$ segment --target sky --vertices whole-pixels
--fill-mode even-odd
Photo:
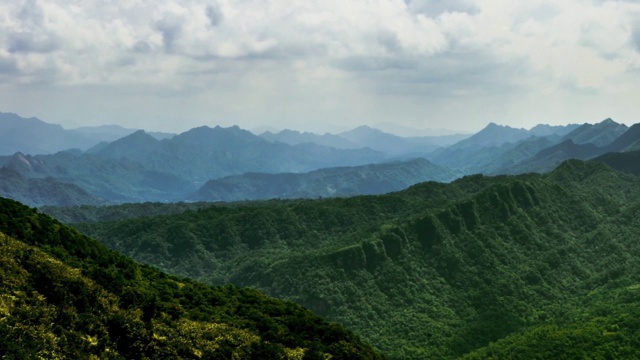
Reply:
[[[539,124],[595,123],[609,117],[626,124],[640,123],[640,0],[614,1],[593,0],[529,1],[503,0],[214,0],[207,1],[129,0],[116,1],[78,0],[0,0],[0,111],[35,117],[70,128],[108,124],[158,131],[180,132],[199,125],[284,128],[318,132],[345,130],[363,124],[384,123],[419,129],[479,130],[489,122],[527,128]]]

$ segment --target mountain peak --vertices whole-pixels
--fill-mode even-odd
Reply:
[[[493,122],[490,122],[484,129],[500,128],[504,128],[509,126],[502,125],[499,125]]]
[[[129,158],[135,158],[151,152],[156,149],[160,141],[155,138],[143,130],[138,130],[126,136],[105,145],[98,144],[93,148],[88,150],[89,153],[95,153],[101,156],[113,158],[118,158],[122,157]]]
[[[365,125],[361,125],[349,131],[347,131],[339,135],[350,134],[384,134],[384,132],[378,129],[370,127],[371,126]]]
[[[609,118],[595,124],[591,124],[585,123],[564,136],[563,139],[572,139],[577,144],[591,143],[597,146],[603,147],[610,144],[625,132],[628,128],[626,125],[617,123]]]
[[[618,152],[628,150],[640,140],[640,123],[630,126],[625,132],[612,142],[606,148],[608,152]]]
[[[189,143],[192,145],[200,144],[208,146],[206,147],[216,146],[216,144],[225,144],[229,145],[234,144],[241,147],[241,144],[263,139],[246,130],[241,129],[240,127],[236,125],[225,128],[217,125],[213,128],[205,125],[191,129],[172,138],[171,141],[182,143]]]
[[[378,129],[371,127],[367,125],[362,125],[350,130],[337,135],[355,143],[360,143],[365,140],[374,137],[381,137],[379,136],[398,138],[397,136],[386,133]]]
[[[117,144],[118,146],[122,146],[126,144],[137,143],[144,142],[154,144],[158,142],[158,140],[144,130],[137,130],[130,134],[112,142],[112,144]]]

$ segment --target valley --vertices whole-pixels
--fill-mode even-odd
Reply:
[[[639,356],[634,342],[638,335],[640,269],[634,260],[640,250],[634,240],[640,232],[637,215],[640,184],[637,176],[638,125],[628,127],[608,119],[596,124],[557,126],[540,125],[527,130],[492,124],[472,135],[403,138],[364,126],[342,134],[319,135],[287,131],[257,135],[236,127],[197,128],[161,139],[139,129],[113,141],[47,154],[14,154],[0,157],[0,191],[74,227],[69,229],[44,215],[25,215],[32,210],[5,200],[5,248],[26,249],[34,246],[40,261],[55,257],[68,264],[53,273],[68,273],[79,266],[85,269],[75,283],[91,284],[102,265],[83,264],[75,253],[104,245],[137,261],[144,276],[159,280],[155,268],[201,289],[236,289],[224,296],[241,296],[245,290],[299,305],[347,330],[349,357],[404,359],[556,358],[568,354],[577,359],[589,354],[598,358]],[[243,356],[261,351],[293,355],[337,352],[335,343],[313,344],[303,339],[289,340],[270,347],[259,342],[273,336],[241,320],[226,319],[239,337],[250,339]],[[154,280],[133,277],[130,285],[161,299],[156,327],[142,340],[155,349],[178,347],[178,343],[149,339],[151,332],[168,333],[188,324],[176,317],[169,321],[171,295],[157,292]],[[128,311],[120,300],[104,309],[74,309],[78,301],[56,303],[49,288],[34,287],[46,299],[30,298],[18,289],[19,299],[56,310],[45,318],[61,321],[56,312]],[[109,322],[86,328],[72,320],[72,330],[89,337],[102,332],[104,346],[126,353],[134,350],[113,335]],[[40,352],[50,347],[63,354],[69,347],[46,345],[45,338],[58,338],[66,333],[40,326],[32,338]],[[214,307],[204,319],[178,300],[189,321],[212,321],[223,308]],[[68,243],[47,243],[61,238],[83,239],[82,250],[68,250]],[[98,288],[84,284],[90,293],[104,290],[122,299],[124,288]],[[193,344],[211,349],[220,346],[198,337]],[[33,271],[21,263],[12,263],[12,272]],[[125,320],[141,325],[146,321],[129,312]],[[64,293],[69,280],[50,279]],[[38,279],[29,277],[15,283],[30,284]],[[128,276],[115,269],[111,277]],[[32,243],[36,233],[45,243]],[[52,229],[68,229],[60,236]],[[260,315],[258,323],[272,321]],[[94,351],[85,344],[80,351]],[[145,356],[142,349],[132,357]],[[5,336],[18,336],[6,329]]]

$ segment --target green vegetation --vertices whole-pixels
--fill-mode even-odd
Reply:
[[[336,324],[326,322],[296,304],[273,299],[251,289],[240,289],[233,286],[213,287],[190,280],[167,275],[153,268],[139,264],[68,227],[15,201],[0,198],[0,355],[5,359],[319,359],[379,359],[383,358],[353,334]]]
[[[351,329],[392,358],[563,358],[640,358],[639,337],[640,264],[636,260],[640,253],[640,179],[614,171],[603,164],[568,161],[552,173],[494,177],[468,176],[450,184],[424,183],[394,194],[339,199],[279,201],[224,205],[171,215],[89,224],[78,224],[78,228],[138,260],[166,270],[212,283],[255,287],[271,295],[296,302]]]
[[[60,206],[42,206],[39,210],[54,217],[58,220],[65,223],[89,223],[111,221],[153,216],[178,214],[190,210],[196,210],[213,206],[215,204],[208,202],[199,202],[187,203],[183,202],[173,203],[144,202],[146,203],[132,203],[107,206],[82,205],[58,207]]]

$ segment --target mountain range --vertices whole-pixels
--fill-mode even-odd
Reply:
[[[31,154],[19,151],[0,158],[0,167],[9,171],[0,172],[0,180],[4,185],[2,194],[35,206],[157,201],[162,202],[203,200],[212,201],[229,201],[276,198],[346,196],[397,191],[422,181],[450,181],[459,176],[478,173],[493,175],[551,171],[563,161],[571,158],[587,160],[610,152],[622,152],[639,148],[640,132],[638,126],[628,127],[608,119],[596,124],[553,126],[541,124],[526,130],[491,123],[476,134],[412,137],[399,137],[364,125],[344,133],[319,135],[286,130],[276,133],[265,132],[259,136],[238,127],[200,127],[172,136],[110,126],[78,129],[69,131],[34,118],[25,119],[13,114],[4,114],[6,128],[30,128],[32,132],[54,134],[59,143],[65,143],[60,136],[92,136],[93,146],[47,154]],[[34,182],[54,184],[61,194],[56,198],[35,192],[38,187]],[[33,134],[31,148],[46,144]],[[115,137],[123,134],[128,134],[115,140],[97,142],[99,138]],[[19,185],[14,172],[22,178],[21,183],[32,182],[31,186]],[[69,140],[68,145],[78,144],[76,140]],[[7,129],[0,137],[13,133]],[[21,147],[7,143],[14,150]],[[79,191],[85,192],[89,196],[80,196]]]
[[[401,190],[421,182],[430,181],[448,182],[458,177],[457,173],[450,169],[432,164],[428,160],[420,158],[408,161],[348,167],[326,168],[307,173],[280,173],[276,174],[256,173],[248,173],[211,180],[204,185],[187,199],[198,201],[223,201],[260,200],[278,198],[288,199],[295,198],[305,198],[328,197],[380,194]]]
[[[0,197],[0,353],[20,358],[87,358],[105,356],[136,359],[151,358],[426,359],[473,359],[640,358],[640,267],[638,263],[640,226],[640,123],[629,127],[609,119],[593,124],[554,126],[542,124],[526,130],[491,123],[475,134],[435,137],[402,137],[364,126],[343,133],[319,135],[289,131],[256,135],[237,127],[198,127],[174,136],[155,136],[147,132],[107,127],[77,130],[93,145],[40,154],[16,151],[0,158],[0,194],[24,201],[26,205]],[[38,120],[3,114],[8,120],[0,135],[21,138],[16,122],[53,133],[51,145],[73,132]],[[28,145],[46,152],[47,140],[36,137]],[[96,133],[112,139],[97,142]],[[43,214],[27,206],[41,207]]]
[[[47,123],[35,117],[25,118],[13,113],[0,113],[0,155],[11,155],[17,152],[34,155],[41,154],[51,154],[61,151],[72,149],[85,150],[102,142],[110,142],[132,133],[137,130],[124,128],[116,125],[109,125],[93,127],[84,127],[68,130],[59,125]],[[173,134],[158,132],[152,132],[153,136],[160,139],[172,137]]]
[[[80,230],[139,261],[157,266],[165,271],[211,283],[254,287],[276,297],[293,301],[356,332],[384,354],[394,359],[470,359],[637,358],[640,354],[635,344],[640,334],[640,265],[634,260],[640,253],[637,237],[640,232],[639,216],[640,178],[618,172],[599,161],[568,160],[550,173],[509,176],[468,175],[448,184],[432,182],[415,185],[406,190],[385,195],[315,200],[276,200],[248,203],[219,204],[180,214],[145,217],[122,217],[118,220],[76,224]],[[87,208],[73,208],[65,210],[80,219]],[[132,213],[138,213],[136,204],[129,204]]]

